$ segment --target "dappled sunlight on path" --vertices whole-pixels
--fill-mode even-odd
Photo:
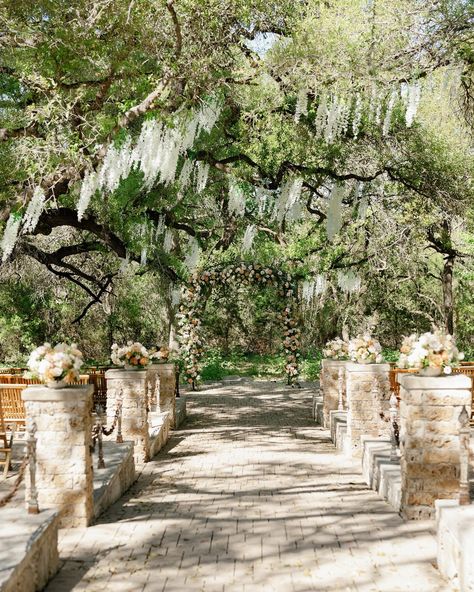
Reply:
[[[87,590],[183,592],[188,591],[368,592],[387,591],[445,592],[451,589],[434,569],[435,541],[428,522],[405,523],[375,494],[367,489],[355,464],[335,452],[326,431],[316,426],[311,418],[311,387],[296,390],[271,382],[237,381],[210,385],[206,390],[188,395],[189,418],[183,429],[174,433],[167,447],[147,465],[134,487],[91,528],[65,532],[61,545],[62,570],[46,590],[52,592]]]

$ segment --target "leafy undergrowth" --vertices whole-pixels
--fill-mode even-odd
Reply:
[[[204,358],[201,373],[202,380],[220,380],[229,375],[256,378],[282,380],[286,379],[285,370],[285,354],[271,354],[263,355],[248,353],[234,352],[225,356],[218,350],[209,350]],[[300,379],[306,381],[318,380],[320,370],[321,356],[319,351],[301,358],[300,367]]]
[[[229,375],[245,377],[252,377],[264,379],[273,379],[282,380],[286,379],[285,370],[285,357],[283,353],[262,355],[250,353],[235,352],[225,355],[218,349],[209,349],[202,362],[201,380],[220,380]],[[315,350],[300,357],[300,381],[313,381],[319,379],[322,356],[321,350]],[[394,362],[398,360],[399,352],[395,350],[383,349],[384,357],[387,362]]]

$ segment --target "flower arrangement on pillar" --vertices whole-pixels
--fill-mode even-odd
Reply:
[[[81,351],[77,348],[76,344],[59,343],[53,347],[50,343],[45,343],[32,351],[27,364],[29,371],[26,376],[38,379],[45,383],[50,388],[64,388],[79,380],[79,371],[83,364],[83,356]]]
[[[341,338],[337,337],[335,339],[328,341],[323,349],[323,358],[327,359],[345,361],[349,359],[349,342]]]
[[[418,369],[420,375],[425,376],[439,376],[443,374],[448,375],[452,373],[452,368],[458,366],[460,361],[464,360],[464,354],[458,350],[455,344],[454,337],[438,329],[434,331],[422,334],[423,335],[413,334],[404,338],[400,350],[401,354],[397,366],[402,369],[413,368]]]
[[[382,348],[379,342],[369,334],[362,335],[359,335],[349,341],[348,352],[350,359],[354,362],[360,364],[378,364],[383,363]]]
[[[147,368],[151,361],[150,354],[146,348],[141,343],[129,341],[126,345],[120,347],[116,344],[113,344],[111,350],[111,360],[114,365],[123,367],[127,370],[142,370]]]
[[[150,357],[153,363],[159,363],[163,364],[168,362],[170,357],[170,349],[166,346],[160,346],[159,348],[151,352]]]

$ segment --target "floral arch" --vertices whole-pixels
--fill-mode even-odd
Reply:
[[[298,364],[300,353],[300,331],[296,317],[296,307],[298,296],[297,285],[291,275],[281,270],[257,264],[247,264],[241,263],[212,269],[195,274],[188,285],[183,290],[178,317],[179,325],[179,337],[181,354],[184,360],[186,381],[195,389],[199,378],[199,363],[204,351],[204,347],[201,336],[201,320],[206,306],[207,300],[213,288],[233,283],[263,287],[275,287],[282,300],[282,310],[278,317],[281,321],[283,326],[283,343],[286,355],[285,371],[289,385],[297,385],[299,373]]]

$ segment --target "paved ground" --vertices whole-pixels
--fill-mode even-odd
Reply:
[[[188,398],[189,417],[185,428],[175,433],[165,450],[146,466],[137,484],[92,527],[68,532],[61,541],[62,570],[48,587],[47,592],[89,591],[206,592],[310,592],[369,592],[388,591],[444,592],[451,589],[434,568],[435,542],[426,522],[405,523],[374,493],[367,490],[355,465],[334,451],[326,431],[316,426],[311,418],[311,389],[292,390],[273,383],[234,382],[210,387]]]

